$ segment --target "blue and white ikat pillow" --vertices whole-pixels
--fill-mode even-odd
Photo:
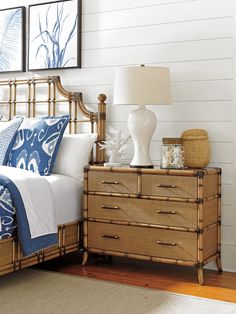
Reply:
[[[17,133],[16,139],[9,156],[8,166],[20,168],[34,172],[44,176],[50,175],[56,158],[63,134],[69,121],[69,116],[56,117],[52,117],[25,119]]]
[[[0,165],[5,165],[7,161],[9,153],[11,150],[13,143],[14,143],[17,131],[21,124],[23,119],[15,119],[8,122],[3,122],[0,127]]]

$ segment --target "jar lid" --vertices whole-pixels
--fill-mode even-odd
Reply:
[[[163,138],[162,140],[163,144],[181,144],[179,145],[183,144],[183,139],[181,138]]]

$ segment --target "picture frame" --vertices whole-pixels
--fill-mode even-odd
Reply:
[[[17,7],[2,9],[0,11],[0,46],[2,47],[0,51],[0,73],[17,72],[21,72],[25,71],[26,62],[25,43],[25,35],[26,13],[26,8],[22,6]]]
[[[54,2],[49,2],[31,5],[29,7],[28,38],[28,71],[42,70],[80,68],[81,66],[81,0],[61,0]]]

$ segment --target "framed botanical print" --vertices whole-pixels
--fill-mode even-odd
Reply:
[[[81,66],[81,53],[80,49],[81,45],[81,0],[66,0],[64,1],[60,1],[38,4],[29,6],[29,25],[28,46],[29,50],[28,57],[28,70],[59,69],[79,67]]]
[[[16,8],[11,8],[0,10],[0,73],[4,72],[12,72],[25,71],[25,7],[14,7]]]

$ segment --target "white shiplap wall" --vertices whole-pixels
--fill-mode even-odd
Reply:
[[[84,99],[86,103],[95,108],[97,95],[102,92],[108,94],[108,125],[127,132],[127,114],[135,107],[131,106],[112,106],[114,71],[117,66],[142,64],[168,66],[171,70],[173,102],[172,106],[152,106],[158,117],[158,127],[153,139],[151,147],[152,157],[155,164],[159,164],[161,137],[178,137],[183,130],[190,128],[204,128],[209,132],[212,150],[211,165],[223,168],[222,215],[222,244],[223,266],[225,270],[236,271],[236,192],[236,164],[234,156],[236,155],[236,123],[234,71],[235,41],[234,37],[236,26],[234,21],[236,1],[232,0],[105,0],[83,0],[82,43],[82,69],[28,73],[24,75],[46,75],[57,74],[61,76],[63,84],[72,90],[79,90],[84,92]],[[27,7],[29,4],[46,2],[38,0],[11,0],[11,7],[22,5]],[[128,162],[132,155],[132,145],[131,143],[124,160]],[[0,8],[6,8],[5,2],[1,1]],[[1,74],[0,79],[10,76]],[[11,76],[22,76],[22,73]]]

